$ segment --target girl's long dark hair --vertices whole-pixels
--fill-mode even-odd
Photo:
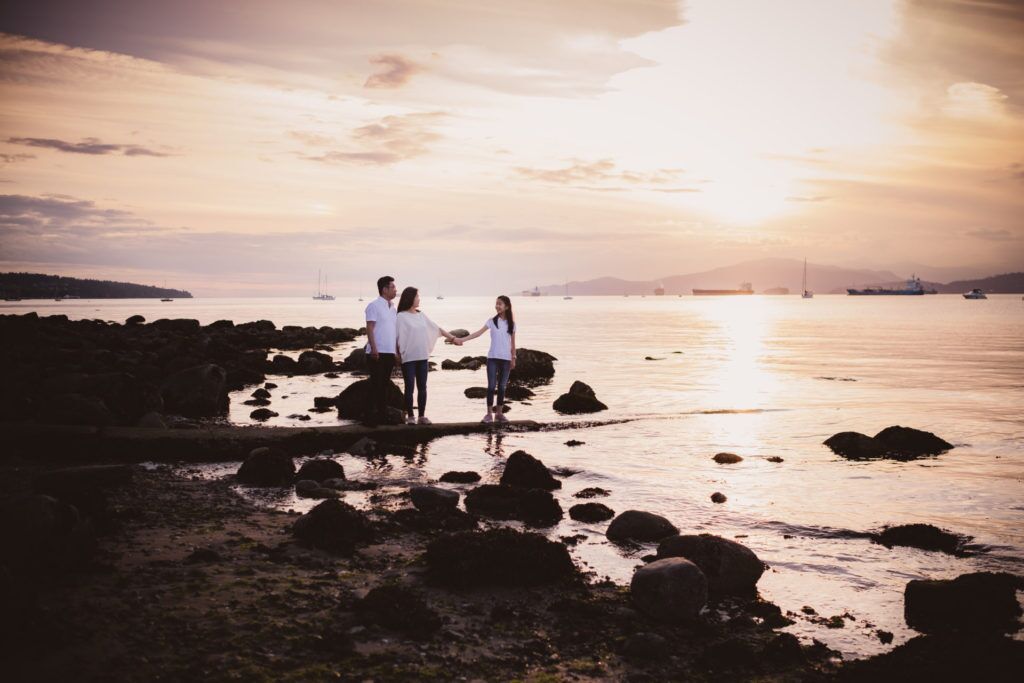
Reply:
[[[508,329],[508,334],[511,335],[515,333],[515,326],[511,301],[507,295],[500,295],[496,298],[500,300],[506,305],[506,318]],[[493,323],[497,329],[499,316],[496,314],[493,319]]]
[[[397,310],[398,313],[412,309],[415,299],[418,294],[418,288],[409,286],[404,289],[401,295]]]

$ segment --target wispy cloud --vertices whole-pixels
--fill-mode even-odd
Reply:
[[[570,159],[568,165],[551,169],[516,166],[513,171],[523,178],[546,183],[571,186],[577,189],[606,192],[624,191],[628,189],[649,189],[661,192],[700,192],[698,188],[682,187],[658,187],[678,181],[684,170],[676,168],[664,168],[649,172],[640,172],[625,170],[618,170],[616,164],[612,159],[605,158],[594,161]]]
[[[786,201],[793,202],[800,202],[815,203],[829,200],[831,197],[824,195],[815,195],[811,196],[790,196],[786,197]]]
[[[7,163],[14,163],[36,158],[35,155],[23,153],[18,153],[14,154],[0,154],[0,162]]]
[[[96,138],[85,138],[80,142],[72,142],[51,138],[21,137],[10,137],[5,141],[10,144],[15,144],[54,150],[67,153],[93,155],[101,155],[121,153],[126,156],[141,156],[162,157],[169,156],[168,154],[137,145],[105,143]]]
[[[422,70],[421,66],[409,59],[399,54],[383,54],[370,57],[370,63],[380,68],[368,77],[364,84],[364,88],[376,88],[391,89],[398,88],[406,84],[414,75]]]
[[[989,241],[995,241],[999,242],[1017,239],[1009,230],[1005,229],[977,228],[965,232],[968,236],[979,239]]]
[[[320,154],[299,156],[308,160],[332,163],[348,163],[378,165],[388,165],[427,154],[430,145],[443,137],[432,127],[447,115],[442,111],[428,112],[386,116],[372,123],[355,128],[349,136],[350,146],[344,149],[329,149]],[[332,142],[328,137],[306,135],[298,138],[311,145],[323,146]]]

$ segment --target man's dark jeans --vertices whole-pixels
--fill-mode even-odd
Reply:
[[[387,402],[385,389],[395,364],[395,354],[380,353],[377,361],[368,353],[366,357],[369,373],[370,390],[364,418],[365,423],[374,426],[381,422],[386,422],[387,414]]]

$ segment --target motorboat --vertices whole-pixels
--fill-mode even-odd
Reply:
[[[987,299],[986,294],[980,288],[975,288],[970,291],[962,294],[965,299]]]

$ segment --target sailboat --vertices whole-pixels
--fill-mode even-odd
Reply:
[[[444,296],[440,293],[440,284],[438,279],[438,284],[437,289],[438,293],[436,297],[437,300],[443,300]]]
[[[331,301],[336,300],[334,296],[326,293],[326,277],[323,277],[323,290],[321,290],[321,270],[318,269],[318,275],[317,294],[312,297],[314,300],[327,301]]]
[[[802,294],[802,298],[807,299],[813,298],[813,292],[807,289],[807,261],[805,257],[803,275]]]
[[[562,300],[571,300],[574,298],[573,297],[569,295],[569,287],[568,282],[566,282],[565,289],[565,295]]]

